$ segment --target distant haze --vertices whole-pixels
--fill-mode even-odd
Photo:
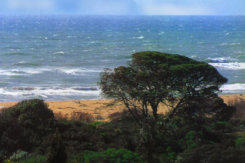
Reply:
[[[0,14],[5,15],[44,15],[60,14],[64,15],[68,14],[85,15],[245,15],[245,0],[0,0]]]

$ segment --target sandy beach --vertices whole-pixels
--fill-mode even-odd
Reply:
[[[109,121],[110,119],[110,115],[114,113],[121,112],[125,109],[124,105],[121,102],[113,103],[113,100],[75,100],[73,101],[46,101],[47,104],[52,111],[56,114],[61,114],[68,117],[68,119],[70,115],[75,112],[82,112],[91,114],[94,118],[103,121]],[[241,118],[245,118],[245,94],[234,94],[230,95],[220,95],[221,98],[223,98],[224,102],[229,105],[234,105],[238,106],[237,109],[237,114],[236,116]],[[0,109],[10,107],[18,103],[16,102],[0,102]],[[166,113],[168,110],[164,105],[160,105],[159,113]]]

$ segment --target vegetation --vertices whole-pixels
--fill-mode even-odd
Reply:
[[[18,105],[0,111],[0,162],[115,162],[175,162],[179,163],[206,162],[245,162],[245,121],[232,117],[235,112],[235,107],[227,106],[217,95],[220,86],[228,80],[219,74],[215,68],[203,62],[199,62],[182,56],[156,52],[142,52],[133,54],[132,62],[128,66],[120,67],[102,72],[100,85],[103,92],[107,96],[123,102],[128,109],[128,111],[111,115],[111,122],[97,122],[88,114],[73,113],[72,119],[68,120],[60,114],[55,117],[53,113],[43,101],[38,99],[22,101]],[[162,115],[158,113],[158,107],[161,102],[171,108],[168,114]]]
[[[113,70],[115,71],[107,70],[103,73],[102,72],[100,85],[103,92],[106,96],[117,99],[124,102],[125,106],[131,111],[135,109],[140,109],[144,117],[139,117],[134,113],[134,117],[141,121],[145,120],[148,115],[149,117],[149,108],[152,110],[154,118],[157,118],[157,114],[159,103],[161,103],[173,107],[173,114],[181,107],[185,105],[195,105],[192,101],[198,102],[198,100],[203,100],[215,96],[220,86],[228,80],[220,75],[216,69],[204,62],[199,62],[183,56],[175,54],[171,54],[147,51],[148,52],[141,52],[133,54],[132,62],[127,67],[121,66]],[[197,113],[199,110],[195,110]]]
[[[105,151],[99,152],[89,151],[85,151],[83,155],[83,161],[86,162],[108,162],[112,163],[117,162],[123,163],[134,162],[138,162],[142,161],[139,155],[140,154],[135,153],[125,149],[121,149],[117,150],[113,148],[110,148]]]
[[[194,136],[200,136],[197,138],[201,143],[204,132],[209,132],[203,125],[214,120],[228,120],[235,109],[226,105],[217,95],[220,86],[228,80],[220,75],[216,69],[210,65],[204,62],[199,62],[183,56],[175,54],[171,54],[147,51],[133,54],[131,63],[127,66],[121,66],[112,70],[107,70],[102,73],[100,85],[103,93],[108,97],[122,101],[132,115],[135,120],[139,125],[142,131],[141,138],[142,151],[147,151],[148,159],[152,160],[153,154],[156,150],[159,151],[155,146],[162,140],[162,136],[158,137],[169,129],[169,132],[173,132],[173,129],[169,127],[176,123],[177,119],[182,120],[178,127],[186,127],[197,132]],[[164,118],[169,120],[160,120],[158,113],[158,107],[161,102],[171,108],[171,112]],[[198,132],[198,128],[203,128]],[[189,134],[183,132],[180,134]],[[161,125],[157,123],[161,121]]]

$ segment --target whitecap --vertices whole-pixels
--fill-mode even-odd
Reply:
[[[159,32],[158,35],[162,35],[166,33],[164,32]]]
[[[237,59],[229,57],[218,57],[214,58],[208,57],[208,59],[207,57],[208,61],[215,63],[220,63],[229,62],[234,61],[232,62],[237,61]]]
[[[37,74],[43,71],[44,70],[26,69],[0,69],[0,75],[3,76],[14,76],[18,75],[33,74]]]
[[[230,43],[231,46],[241,45],[241,43]]]
[[[142,35],[143,36],[135,37],[133,38],[140,39],[144,39],[144,36]]]
[[[233,42],[235,43],[221,43],[220,46],[234,46],[241,45],[241,43]]]
[[[68,68],[57,68],[57,71],[59,71],[66,74],[71,75],[80,75],[86,73],[98,73],[102,71],[103,70],[90,69],[76,68],[72,69]]]
[[[233,84],[227,84],[223,85],[220,89],[225,93],[236,93],[241,92],[239,93],[244,92],[245,92],[245,84],[240,83],[237,83]]]
[[[32,75],[41,74],[45,72],[62,73],[69,75],[82,75],[86,73],[98,73],[102,71],[102,69],[91,69],[79,68],[75,68],[57,67],[46,67],[42,68],[24,68],[6,69],[0,69],[0,76],[13,76]]]
[[[20,68],[18,69],[11,69],[10,71],[17,74],[18,75],[28,75],[32,74],[30,75],[34,74],[38,74],[48,71],[53,71],[51,69],[45,68],[38,68],[40,69],[36,68],[35,69],[31,68],[26,68],[22,69]]]
[[[50,97],[56,97],[60,96],[64,97],[81,96],[88,96],[86,95],[94,96],[98,97],[100,95],[101,91],[98,89],[94,87],[71,87],[67,88],[57,87],[14,87],[12,88],[0,88],[0,94],[6,96],[11,96],[15,98],[32,98],[41,97],[47,99]]]
[[[0,76],[11,76],[18,75],[18,74],[8,70],[1,70],[0,68]]]
[[[61,51],[57,51],[59,52],[55,52],[52,54],[65,54],[65,52]]]
[[[245,68],[245,62],[240,63],[238,62],[231,62],[229,63],[208,63],[211,65],[215,67],[223,69],[236,70],[244,70]]]

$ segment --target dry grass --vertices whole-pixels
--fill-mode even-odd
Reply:
[[[114,102],[114,100],[77,100],[75,101],[46,101],[46,102],[51,110],[55,113],[55,117],[59,119],[73,119],[85,118],[91,116],[93,120],[98,121],[109,121],[111,120],[111,116],[112,114],[116,115],[116,113],[120,113],[124,111],[126,109],[122,103],[118,102]],[[245,95],[233,94],[235,95],[221,95],[221,99],[222,97],[226,103],[230,105],[235,105],[237,108],[237,114],[234,116],[241,118],[245,118]],[[3,107],[8,107],[12,106],[16,104],[16,102],[12,102],[8,103],[0,103],[0,108]],[[161,114],[167,113],[168,109],[164,105],[160,105],[159,112]]]
[[[235,106],[236,108],[236,112],[234,116],[236,118],[238,118],[245,119],[245,95],[243,94],[237,94],[235,95],[226,95],[220,96],[224,99],[225,103],[231,106]]]
[[[82,112],[72,112],[71,115],[65,114],[61,113],[63,112],[57,112],[59,113],[55,113],[55,119],[58,120],[65,120],[69,119],[67,120],[78,121],[83,122],[90,123],[95,121],[95,116],[94,118],[91,114]]]

